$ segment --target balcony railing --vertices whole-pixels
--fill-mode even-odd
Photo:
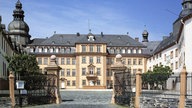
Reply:
[[[94,74],[88,73],[86,73],[86,76],[88,80],[97,78],[98,74],[97,76],[97,73],[92,73]]]

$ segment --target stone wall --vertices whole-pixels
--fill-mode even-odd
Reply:
[[[141,108],[177,108],[179,104],[179,99],[177,98],[168,98],[154,97],[141,97],[140,100],[140,104]]]

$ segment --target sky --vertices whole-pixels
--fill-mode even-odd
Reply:
[[[177,19],[180,12],[181,12],[182,8],[181,4],[182,0],[20,0],[23,6],[23,10],[25,11],[25,22],[29,25],[30,29],[29,34],[34,38],[40,38],[51,37],[55,32],[58,34],[75,34],[78,32],[81,34],[88,34],[90,27],[92,34],[99,34],[103,31],[103,34],[129,34],[132,38],[139,37],[140,41],[142,40],[142,32],[146,29],[149,33],[149,41],[162,40],[162,36],[168,36],[172,31],[172,26],[173,22]],[[8,27],[8,25],[13,19],[12,13],[15,8],[15,4],[18,0],[0,0],[0,14],[2,17],[2,23]]]

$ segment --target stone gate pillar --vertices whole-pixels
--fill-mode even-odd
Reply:
[[[15,99],[14,86],[14,76],[12,72],[10,72],[9,79],[9,89],[10,93],[11,105],[13,107],[15,107]]]
[[[180,95],[179,104],[179,108],[185,108],[185,103],[186,105],[185,98],[186,100],[186,95],[187,85],[186,87],[187,83],[187,76],[186,67],[184,66],[180,75]]]
[[[116,80],[114,75],[115,75],[116,72],[126,72],[124,71],[128,68],[123,64],[121,58],[122,60],[122,56],[119,54],[117,54],[116,57],[116,63],[115,64],[111,66],[111,69],[113,73],[113,92],[112,96],[111,103],[115,104],[116,103],[115,100],[115,92],[116,94],[115,86],[114,86],[116,82],[115,80]]]
[[[61,69],[61,67],[57,65],[56,60],[56,56],[54,55],[52,55],[50,59],[50,62],[48,66],[44,68],[47,70],[47,74],[55,74],[57,76],[55,82],[56,80],[55,86],[56,86],[55,90],[56,88],[55,92],[56,100],[56,104],[60,104],[62,100],[61,99],[60,93],[59,88],[60,90],[59,83],[60,79],[59,81],[60,76],[58,75],[60,75],[59,72]]]
[[[135,99],[135,108],[140,108],[140,95],[142,87],[140,86],[142,86],[142,82],[141,75],[142,74],[140,70],[141,69],[139,69],[136,74],[136,86]]]

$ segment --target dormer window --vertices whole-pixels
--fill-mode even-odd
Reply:
[[[52,41],[52,45],[56,44],[54,43],[56,42]]]
[[[88,41],[95,41],[95,40],[94,36],[90,35],[89,37],[88,35]]]
[[[121,39],[120,35],[119,37],[118,35],[118,39]]]
[[[70,41],[67,41],[67,45],[70,45]]]

